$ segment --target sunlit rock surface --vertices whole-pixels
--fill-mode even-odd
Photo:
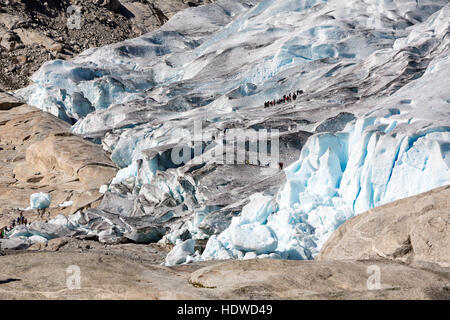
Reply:
[[[299,261],[261,260],[214,262],[204,262],[195,264],[171,267],[165,267],[153,264],[156,254],[142,246],[137,248],[124,245],[102,249],[97,248],[85,249],[86,244],[81,242],[69,242],[61,247],[56,253],[47,248],[46,252],[29,251],[25,253],[4,256],[0,256],[1,263],[0,278],[3,282],[0,299],[84,299],[115,299],[119,300],[166,299],[197,300],[220,299],[240,300],[245,299],[397,299],[449,299],[448,291],[449,277],[444,270],[433,270],[413,267],[391,262],[377,262],[381,275],[380,290],[371,290],[367,288],[368,268],[373,265],[373,261]],[[81,271],[82,279],[80,290],[67,290],[67,280],[68,266],[78,266]],[[16,282],[7,279],[21,279]],[[30,264],[33,268],[23,268]],[[20,278],[16,271],[20,269]]]

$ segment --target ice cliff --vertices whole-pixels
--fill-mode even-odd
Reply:
[[[177,243],[184,259],[172,254],[170,261],[180,262],[204,259],[251,258],[259,257],[309,259],[315,256],[331,233],[348,218],[380,205],[450,183],[450,45],[449,36],[450,4],[443,0],[343,1],[295,0],[232,0],[185,10],[176,15],[158,31],[120,43],[87,51],[71,61],[55,61],[45,64],[33,77],[34,84],[16,93],[30,103],[73,123],[73,132],[99,142],[122,169],[108,189],[109,212],[128,210],[127,215],[135,217],[151,216],[171,229],[162,240]],[[205,156],[216,150],[224,151],[219,138],[226,131],[240,130],[278,130],[280,161],[289,166],[281,173],[276,164],[222,163]],[[305,93],[294,102],[264,109],[263,103],[300,89]],[[190,239],[209,239],[203,253],[187,255],[181,244]],[[188,146],[187,152],[199,156],[182,163],[173,160],[173,151],[182,143]],[[195,127],[201,120],[203,136],[197,137]],[[195,143],[202,139],[201,148],[195,153]],[[237,134],[237,139],[248,139]]]

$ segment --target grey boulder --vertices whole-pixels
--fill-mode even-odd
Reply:
[[[0,249],[5,250],[24,250],[31,246],[33,242],[29,239],[25,237],[13,237],[15,238],[4,239],[0,239]]]
[[[75,231],[71,231],[68,227],[60,225],[48,223],[40,222],[33,222],[28,229],[30,234],[40,236],[45,238],[49,240],[57,238],[68,237],[73,235]]]

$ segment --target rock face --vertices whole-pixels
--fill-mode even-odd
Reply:
[[[42,174],[48,174],[49,168],[62,174],[68,177],[78,178],[85,189],[90,189],[93,184],[97,186],[110,182],[117,170],[115,166],[104,152],[99,152],[99,146],[84,140],[68,133],[59,133],[57,134],[51,133],[43,140],[35,143],[28,148],[26,154],[26,160],[27,164]]]
[[[25,237],[14,237],[16,238],[4,239],[0,239],[0,249],[5,250],[22,250],[26,249],[31,246],[32,242],[31,240]]]
[[[10,95],[7,94],[0,91],[0,110],[2,110],[3,111],[12,109],[22,104],[23,103],[19,101],[15,98]]]
[[[445,267],[450,267],[450,186],[445,186],[420,195],[400,200],[371,210],[366,213],[357,216],[347,221],[331,236],[322,249],[317,259],[321,260],[372,259],[381,259],[396,260],[408,263],[418,263],[425,262],[438,264]]]
[[[117,172],[115,165],[101,147],[69,133],[70,126],[58,118],[25,104],[4,93],[0,93],[0,149],[0,204],[3,211],[0,215],[0,227],[6,226],[11,218],[16,218],[19,214],[13,210],[19,208],[27,208],[30,204],[30,195],[41,192],[49,193],[52,200],[49,211],[52,215],[60,213],[72,213],[81,208],[90,206],[103,196],[98,191],[101,185],[110,182]],[[25,214],[29,222],[33,219],[35,212],[31,211]],[[73,205],[65,208],[59,208],[58,205],[67,201]]]
[[[114,12],[119,10],[119,9],[121,6],[121,4],[119,0],[98,0],[93,3],[95,3],[103,7],[105,7]]]
[[[445,290],[450,284],[449,273],[441,275],[427,271],[415,269],[398,264],[382,262],[376,264],[372,261],[359,262],[353,261],[306,261],[300,262],[262,259],[234,262],[228,262],[200,269],[191,275],[190,282],[200,287],[209,288],[213,292],[220,292],[221,298],[226,299],[244,298],[259,299],[399,299],[408,299],[447,298],[449,293]],[[368,283],[371,267],[376,265],[380,272],[380,285],[378,290],[368,290]]]
[[[256,226],[248,224],[249,225],[236,226],[232,226],[231,233],[233,245],[239,250],[246,252],[256,252],[256,254],[265,254],[273,252],[277,246],[277,241],[276,236],[273,235],[273,231],[269,228],[265,226],[261,225],[256,225]]]

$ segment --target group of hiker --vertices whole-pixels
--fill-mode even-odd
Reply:
[[[9,227],[7,226],[0,229],[0,237],[1,239],[6,238],[6,233],[12,231],[16,226],[21,225],[28,225],[28,221],[27,218],[24,217],[22,212],[20,212],[20,216],[15,219],[11,220]]]
[[[288,95],[284,95],[283,98],[276,100],[271,101],[267,101],[263,104],[265,108],[293,101],[295,101],[300,94],[301,96],[304,92],[301,90],[297,90],[297,91],[293,93],[289,93]]]
[[[284,163],[283,162],[279,162],[278,164],[279,170],[283,170],[284,166]],[[246,160],[245,163],[246,165],[250,165],[251,164],[249,160]],[[260,163],[258,159],[258,166],[260,166]]]

